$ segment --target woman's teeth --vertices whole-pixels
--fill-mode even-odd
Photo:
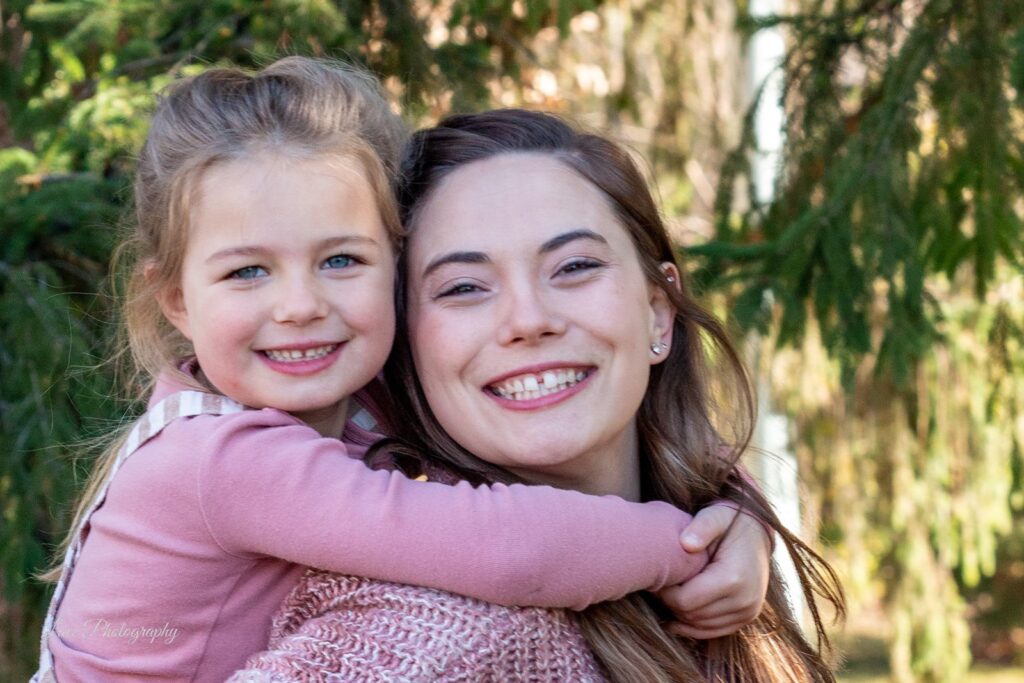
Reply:
[[[527,374],[505,380],[501,383],[490,387],[492,392],[496,395],[503,398],[517,401],[530,400],[562,391],[580,382],[589,374],[589,370],[573,369],[558,369],[535,374]]]
[[[263,352],[269,359],[280,362],[293,362],[319,359],[327,355],[337,348],[337,344],[336,344],[300,350],[264,350]]]

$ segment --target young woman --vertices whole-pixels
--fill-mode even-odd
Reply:
[[[637,168],[622,149],[600,137],[579,133],[557,118],[534,112],[506,110],[454,117],[415,135],[404,159],[398,196],[408,237],[399,261],[398,336],[385,372],[407,420],[401,444],[390,443],[393,461],[443,481],[453,473],[472,482],[530,482],[640,500],[662,500],[693,510],[724,497],[777,531],[796,562],[821,641],[827,642],[813,597],[822,594],[842,614],[842,594],[834,573],[816,554],[782,527],[762,495],[738,473],[736,462],[748,443],[753,414],[751,391],[743,366],[719,323],[690,296],[656,207]],[[501,608],[435,591],[321,573],[307,575],[276,620],[270,651],[253,658],[237,680],[292,680],[291,676],[361,674],[366,680],[465,680],[768,681],[833,681],[828,663],[803,639],[773,570],[765,610],[737,634],[700,644],[666,633],[658,606],[642,593],[592,606],[579,613]],[[533,632],[555,633],[538,644]]]

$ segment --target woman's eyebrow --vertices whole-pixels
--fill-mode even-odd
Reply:
[[[459,251],[445,254],[434,258],[423,270],[422,277],[426,277],[439,268],[450,263],[479,264],[488,263],[492,261],[485,253],[476,251]],[[537,251],[542,254],[553,251],[564,245],[573,241],[583,239],[595,241],[607,245],[607,240],[601,235],[589,229],[578,229],[555,236],[543,243]]]
[[[453,263],[474,264],[479,264],[488,263],[492,260],[483,252],[458,251],[445,254],[433,259],[424,269],[421,277],[425,278],[442,266]]]
[[[607,245],[607,240],[601,235],[589,229],[578,229],[561,234],[547,241],[539,248],[538,253],[543,254],[553,251],[566,244],[576,240],[583,239],[596,241]]]

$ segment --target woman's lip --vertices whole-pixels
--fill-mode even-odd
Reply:
[[[335,348],[323,356],[316,358],[285,361],[274,360],[261,351],[257,352],[257,356],[268,366],[273,370],[282,374],[298,376],[316,374],[326,369],[335,363],[346,343],[335,343]],[[293,347],[289,346],[271,350],[304,350],[303,347]],[[329,346],[333,344],[316,344],[304,348],[316,348],[320,346]]]
[[[530,411],[548,407],[566,400],[570,398],[584,389],[596,373],[596,369],[590,369],[586,376],[581,380],[565,389],[532,399],[516,400],[500,396],[488,390],[482,392],[503,408],[519,411]],[[567,366],[554,366],[558,368]],[[505,375],[509,377],[516,375]]]
[[[546,371],[575,369],[588,371],[592,371],[594,367],[592,364],[569,361],[554,361],[522,367],[495,377],[489,380],[485,383],[485,387],[497,385],[508,379],[529,374],[541,374]]]

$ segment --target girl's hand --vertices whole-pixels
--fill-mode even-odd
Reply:
[[[714,504],[700,511],[684,532],[681,541],[685,551],[692,553],[708,550],[713,558],[701,573],[684,583],[661,590],[657,594],[679,621],[667,625],[671,633],[697,639],[709,639],[731,634],[755,619],[762,608],[768,584],[772,541],[765,526],[751,515],[742,514],[729,504]]]

